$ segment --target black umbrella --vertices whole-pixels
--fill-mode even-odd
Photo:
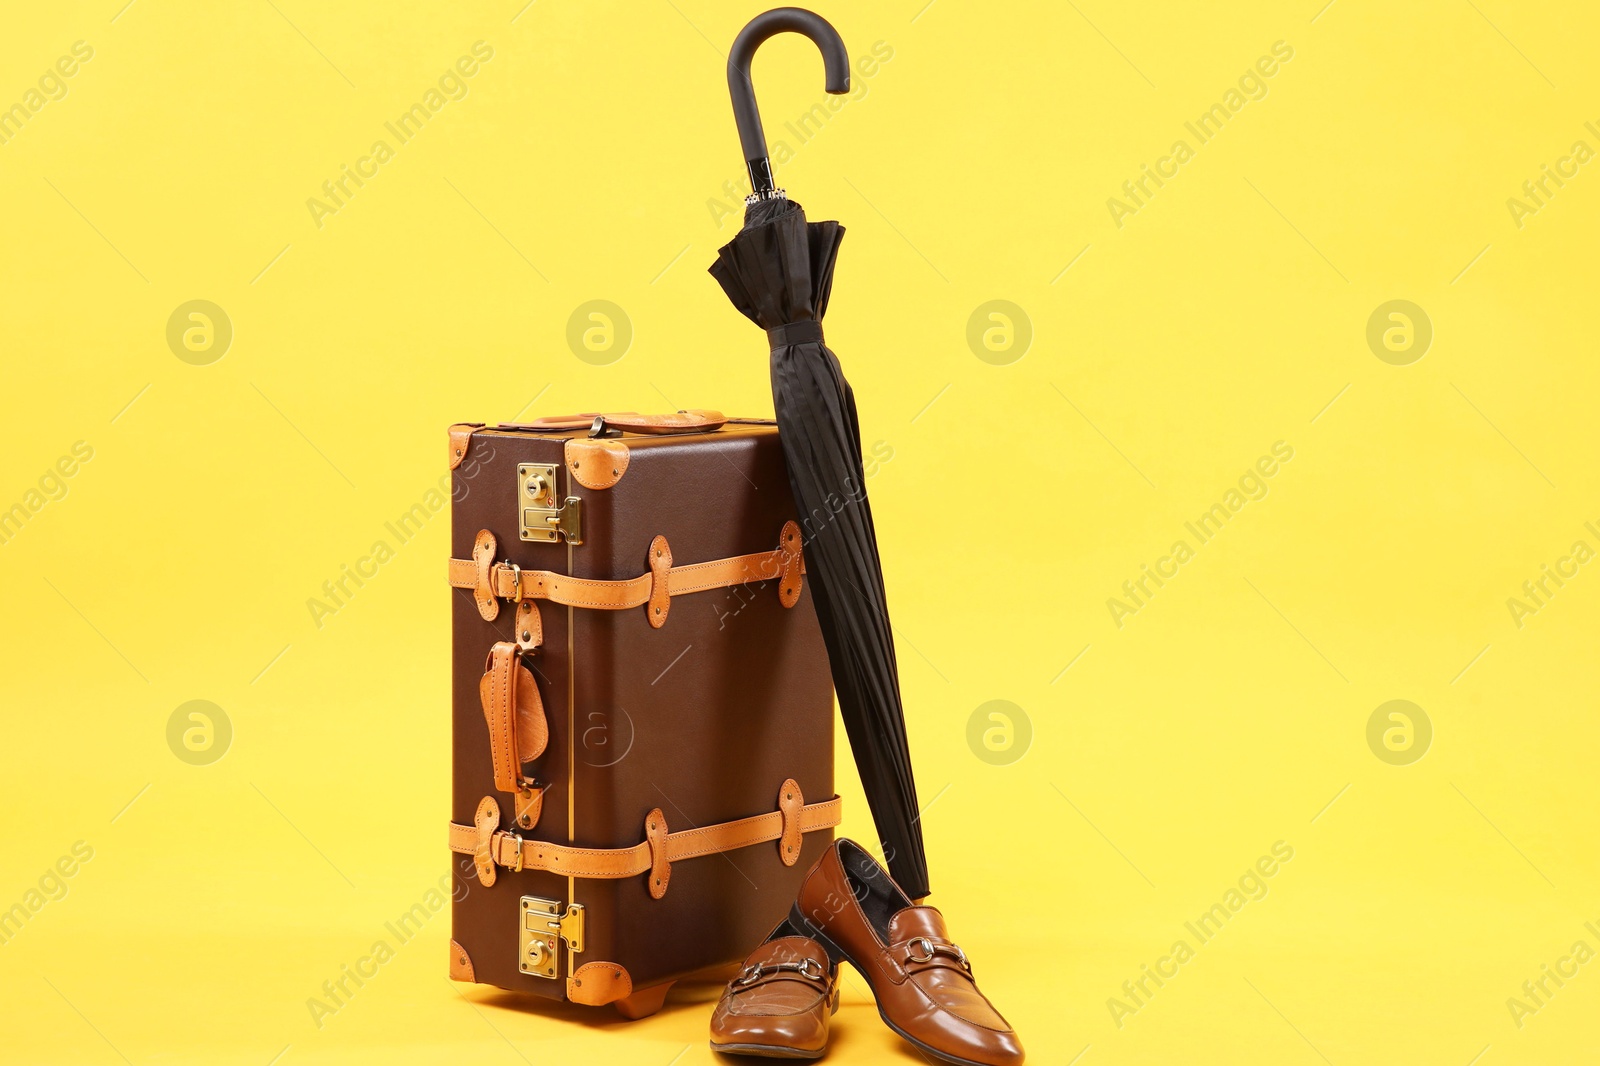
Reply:
[[[928,894],[928,878],[881,565],[865,486],[855,400],[835,355],[824,343],[820,322],[827,305],[843,227],[833,221],[808,223],[803,209],[775,187],[749,72],[756,47],[780,31],[801,32],[824,53],[827,92],[838,95],[849,90],[850,61],[838,32],[816,13],[785,7],[758,15],[738,35],[728,61],[728,82],[753,190],[740,234],[722,248],[710,270],[737,309],[769,332],[774,405],[793,494],[800,511],[807,571],[848,737],[892,877],[911,898]]]

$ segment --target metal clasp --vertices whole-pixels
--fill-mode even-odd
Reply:
[[[584,951],[585,910],[581,904],[567,904],[564,914],[561,901],[524,895],[521,900],[519,919],[519,971],[525,974],[553,979],[558,977],[558,943],[564,941],[568,948],[568,973],[577,968],[573,956]]]
[[[523,839],[519,834],[509,833],[507,835],[513,846],[513,863],[502,864],[508,869],[514,872],[520,872],[523,868],[523,854],[522,849]]]
[[[520,539],[526,541],[555,542],[564,538],[569,544],[580,544],[582,539],[581,516],[581,502],[578,497],[568,496],[559,501],[556,494],[557,468],[555,464],[538,464],[524,463],[517,467],[517,489]]]

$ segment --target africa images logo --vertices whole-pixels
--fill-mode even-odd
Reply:
[[[1262,455],[1224,493],[1222,497],[1193,520],[1185,523],[1184,528],[1194,541],[1181,537],[1175,540],[1168,553],[1155,559],[1153,565],[1141,563],[1139,575],[1123,582],[1120,596],[1109,597],[1106,602],[1111,619],[1120,631],[1126,624],[1126,619],[1139,613],[1167,583],[1178,575],[1182,566],[1196,557],[1198,548],[1210,543],[1250,502],[1264,500],[1271,493],[1268,481],[1293,459],[1296,450],[1287,441],[1279,440],[1272,445],[1270,455]]]
[[[451,102],[465,99],[471,90],[468,83],[495,55],[494,47],[480,39],[471,46],[471,55],[462,55],[414,102],[393,120],[384,123],[384,129],[394,141],[383,138],[375,139],[367,154],[357,157],[353,165],[341,163],[338,175],[323,182],[320,197],[307,198],[306,205],[316,229],[324,228],[326,218],[338,214],[367,183],[379,175],[382,166],[396,157],[399,147],[406,145],[417,136],[428,122]]]
[[[1261,55],[1224,93],[1219,102],[1214,103],[1194,120],[1184,122],[1184,128],[1196,143],[1182,137],[1174,141],[1168,153],[1157,158],[1153,164],[1141,164],[1139,175],[1123,183],[1121,190],[1124,198],[1108,197],[1106,204],[1111,220],[1118,229],[1123,229],[1128,217],[1135,215],[1152,201],[1157,192],[1181,173],[1181,168],[1196,157],[1197,151],[1218,136],[1229,121],[1240,113],[1250,102],[1264,100],[1269,92],[1268,81],[1296,56],[1293,47],[1280,39],[1271,46],[1270,55]]]
[[[1106,1005],[1116,1028],[1123,1029],[1127,1019],[1148,1006],[1158,992],[1181,973],[1183,966],[1195,958],[1199,949],[1216,939],[1229,922],[1253,902],[1264,900],[1270,892],[1269,882],[1295,857],[1295,848],[1286,840],[1277,840],[1267,854],[1261,855],[1223,894],[1220,900],[1183,925],[1188,937],[1176,938],[1168,952],[1155,959],[1153,964],[1140,964],[1140,974],[1122,983],[1120,996],[1109,997]]]

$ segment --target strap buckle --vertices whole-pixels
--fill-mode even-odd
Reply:
[[[506,598],[514,602],[521,600],[520,589],[520,567],[515,563],[508,559],[501,565],[510,570],[512,574],[512,584],[511,595]]]
[[[512,845],[512,862],[501,864],[513,872],[519,872],[523,870],[523,853],[522,849],[523,839],[518,833],[508,833],[501,840],[509,840]]]

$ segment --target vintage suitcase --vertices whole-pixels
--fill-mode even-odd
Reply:
[[[800,533],[775,425],[696,411],[660,416],[586,414],[513,425],[452,427],[453,781],[450,845],[457,863],[450,976],[641,1016],[657,1009],[671,981],[692,972],[737,962],[785,915],[804,873],[829,842],[840,811],[833,789],[833,700],[827,658],[803,574]]]

